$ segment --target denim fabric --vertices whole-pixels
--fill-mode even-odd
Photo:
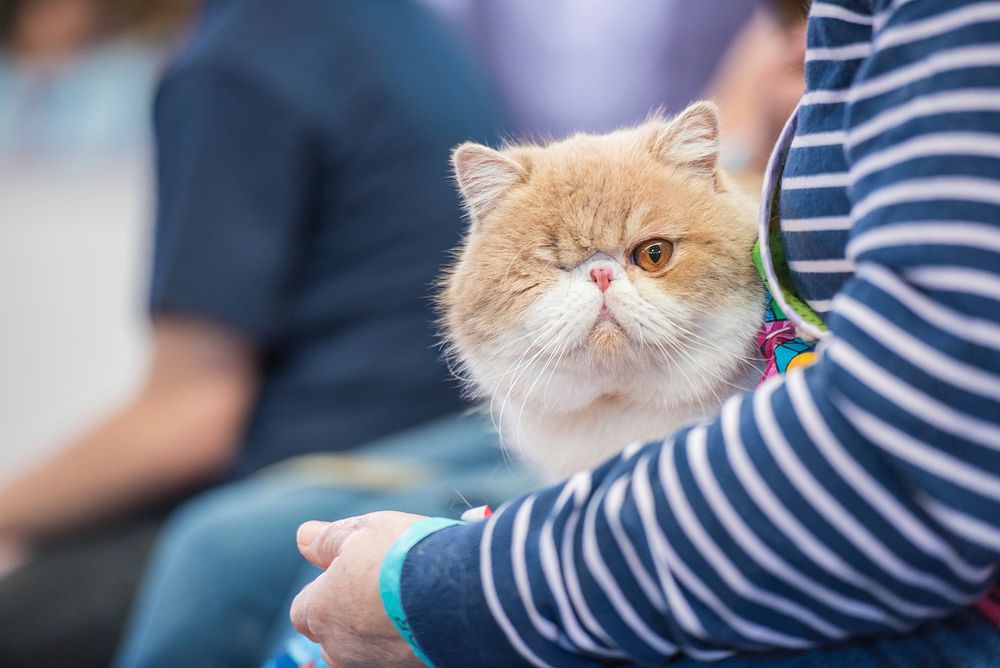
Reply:
[[[181,507],[171,518],[158,545],[116,664],[122,668],[259,666],[290,633],[288,605],[299,587],[316,574],[296,550],[294,536],[299,523],[311,519],[331,520],[389,508],[433,515],[457,516],[470,505],[495,504],[530,487],[529,477],[504,460],[489,422],[478,416],[456,416],[386,438],[347,455],[320,456],[266,470],[257,476],[210,492]]]

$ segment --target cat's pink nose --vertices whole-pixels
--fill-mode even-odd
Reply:
[[[590,274],[593,281],[594,281],[601,292],[606,292],[613,278],[614,273],[612,268],[607,267],[599,267],[591,270]]]

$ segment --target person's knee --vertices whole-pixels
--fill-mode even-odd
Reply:
[[[191,500],[174,512],[167,521],[161,534],[156,553],[157,566],[164,562],[176,565],[207,566],[216,560],[229,560],[233,548],[226,534],[227,527],[233,526],[234,512],[224,504],[220,504],[211,496]]]
[[[234,526],[234,510],[217,495],[210,494],[190,501],[172,514],[163,529],[132,617],[131,627],[116,664],[120,668],[189,665],[198,665],[199,656],[213,646],[218,630],[231,623],[242,598],[237,589],[254,586],[253,580],[242,577],[236,567],[245,556],[227,533],[227,527]]]
[[[287,615],[282,608],[289,592],[304,563],[295,546],[294,535],[299,522],[316,516],[321,517],[352,500],[352,494],[332,487],[307,487],[291,479],[252,480],[203,495],[177,509],[165,526],[133,618],[133,626],[119,663],[121,667],[195,665],[204,657],[213,657],[214,665],[246,665],[247,658],[262,650],[278,617]]]

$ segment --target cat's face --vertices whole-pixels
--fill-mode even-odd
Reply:
[[[453,156],[456,177],[473,223],[440,298],[447,338],[477,394],[564,414],[601,401],[636,398],[669,405],[715,401],[744,369],[763,309],[763,293],[749,256],[755,236],[753,204],[732,189],[717,168],[718,122],[715,106],[701,102],[671,122],[659,120],[603,136],[578,135],[544,147],[520,146],[497,151],[471,143],[458,147]]]

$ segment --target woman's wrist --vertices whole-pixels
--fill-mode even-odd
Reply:
[[[464,523],[458,520],[436,517],[431,517],[416,522],[402,535],[394,543],[384,557],[380,568],[379,587],[384,608],[394,626],[410,647],[416,656],[426,665],[433,668],[433,664],[417,643],[407,621],[402,599],[401,581],[404,563],[411,549],[424,539],[436,532]]]
[[[508,668],[531,665],[514,648],[495,617],[493,607],[488,601],[481,571],[484,535],[492,519],[485,522],[477,521],[451,527],[432,533],[412,546],[403,561],[399,583],[399,595],[412,641],[435,668],[449,668],[462,666],[499,667]],[[503,583],[503,597],[513,594],[509,583]],[[508,548],[494,546],[501,551]]]

